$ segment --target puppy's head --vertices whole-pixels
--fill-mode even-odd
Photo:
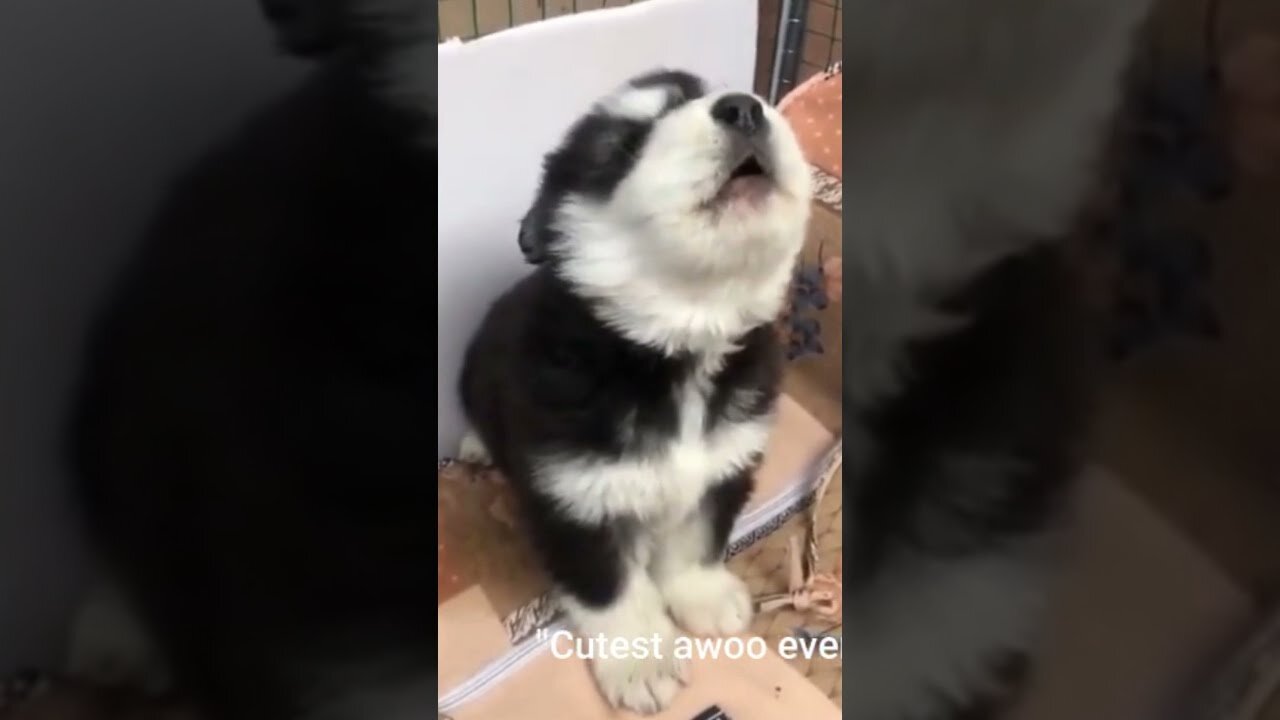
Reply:
[[[530,263],[553,262],[558,273],[590,294],[608,294],[612,285],[625,282],[678,287],[683,283],[700,283],[709,288],[719,282],[765,277],[790,266],[801,246],[809,210],[810,184],[808,167],[788,123],[767,103],[752,95],[735,92],[709,92],[702,80],[683,71],[656,71],[634,79],[598,102],[573,125],[559,147],[546,157],[542,181],[534,203],[521,226],[520,247]]]

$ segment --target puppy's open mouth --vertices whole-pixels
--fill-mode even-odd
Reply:
[[[729,179],[730,182],[740,178],[746,178],[759,176],[764,178],[767,175],[763,167],[755,155],[751,155],[739,164],[731,173]]]
[[[773,181],[758,155],[750,154],[733,168],[717,196],[717,202],[722,203],[741,201],[755,203],[764,200],[773,189]]]

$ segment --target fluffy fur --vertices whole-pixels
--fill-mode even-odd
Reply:
[[[775,326],[803,238],[809,209],[809,174],[791,130],[776,112],[751,95],[705,92],[702,80],[681,72],[659,71],[633,80],[588,111],[546,159],[543,181],[521,231],[521,248],[539,267],[494,304],[468,351],[461,383],[462,402],[477,434],[466,442],[470,454],[489,453],[517,489],[533,539],[563,596],[570,622],[585,636],[662,639],[664,658],[596,658],[592,668],[603,694],[616,705],[647,713],[666,707],[685,677],[673,654],[676,625],[699,634],[735,633],[747,627],[752,606],[744,584],[725,569],[722,558],[730,527],[751,491],[751,476],[765,445],[778,391],[780,364]],[[750,168],[755,175],[735,178],[735,171]]]
[[[845,232],[843,328],[847,513],[845,517],[844,712],[861,720],[929,720],[983,717],[1004,698],[1018,665],[1034,647],[1046,579],[1055,565],[1053,536],[1064,514],[1063,493],[1077,469],[1075,441],[1085,397],[1082,369],[1088,356],[1052,240],[1063,235],[1094,176],[1095,161],[1114,106],[1136,28],[1149,0],[928,0],[907,3],[853,0],[845,40]]]
[[[85,516],[107,563],[182,689],[194,695],[212,720],[349,720],[421,718],[435,705],[435,586],[427,567],[435,551],[433,461],[422,448],[434,425],[435,349],[429,335],[437,304],[432,292],[435,167],[434,65],[414,69],[436,44],[435,6],[413,0],[269,2],[286,48],[315,57],[318,67],[306,85],[264,109],[177,180],[94,332],[75,410],[72,449]],[[107,631],[86,633],[79,664],[98,666],[92,655],[133,624],[105,607],[85,619]]]

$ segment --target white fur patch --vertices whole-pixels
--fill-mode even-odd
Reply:
[[[689,632],[703,636],[737,634],[747,629],[753,614],[753,604],[747,586],[726,568],[722,561],[708,562],[712,539],[710,516],[699,507],[676,523],[658,523],[649,527],[652,550],[649,569],[673,616],[679,625]]]
[[[675,436],[663,446],[642,455],[625,455],[618,461],[589,456],[543,458],[538,464],[536,480],[540,489],[556,500],[565,513],[583,523],[594,524],[618,517],[637,517],[651,522],[683,517],[694,510],[709,487],[739,470],[750,467],[764,450],[772,425],[772,415],[739,422],[723,421],[710,432],[704,431],[711,374],[719,365],[711,364],[696,373],[678,392],[679,426]]]
[[[770,124],[767,161],[777,189],[759,203],[712,205],[730,175],[737,145],[729,133],[709,112],[719,94],[685,103],[657,120],[635,165],[606,201],[570,196],[557,209],[553,223],[565,241],[556,247],[560,272],[579,294],[596,302],[603,321],[632,341],[672,354],[683,351],[711,354],[724,353],[729,342],[753,327],[776,318],[783,305],[794,262],[802,246],[810,210],[811,182],[808,166],[787,121],[766,104],[763,111]],[[625,91],[604,103],[616,112],[646,113],[667,90],[646,88]]]
[[[872,720],[928,720],[942,716],[949,703],[969,700],[978,692],[1001,690],[991,664],[993,652],[1026,649],[1033,645],[1042,614],[1048,569],[1044,557],[1025,548],[952,561],[901,557],[871,588],[846,590],[843,639],[844,712],[847,716]]]
[[[711,566],[691,565],[685,571],[666,579],[662,584],[663,595],[676,622],[687,631],[702,636],[736,635],[747,630],[753,615],[753,602],[747,585],[720,563]]]
[[[492,456],[490,452],[474,430],[468,430],[459,444],[458,457],[461,461],[482,465],[492,464]]]
[[[612,705],[643,713],[654,713],[668,706],[686,679],[686,665],[675,657],[674,649],[678,632],[666,612],[663,597],[643,570],[632,566],[621,595],[605,609],[591,609],[567,596],[561,601],[570,624],[576,631],[579,638],[589,639],[604,636],[606,643],[618,637],[630,644],[637,641],[649,641],[657,645],[661,653],[648,653],[646,657],[640,657],[641,653],[613,654],[592,659],[590,665],[602,694]]]
[[[628,236],[630,226],[606,208],[571,202],[560,209],[560,218],[585,240],[573,245],[563,263],[563,272],[583,295],[600,301],[597,305],[601,320],[633,342],[671,354],[684,350],[718,354],[728,351],[730,339],[779,316],[792,275],[794,253],[781,255],[759,271],[721,278],[686,276],[674,268],[663,274],[656,273],[651,255],[657,251],[640,232]],[[790,230],[797,251],[803,238],[803,223]]]
[[[665,109],[670,99],[670,92],[665,86],[639,88],[627,87],[599,102],[599,109],[608,115],[638,120],[651,120],[659,116]]]

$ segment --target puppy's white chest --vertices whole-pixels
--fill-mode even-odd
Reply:
[[[684,516],[696,507],[709,487],[752,465],[765,447],[771,423],[768,417],[734,420],[733,412],[708,426],[709,373],[700,372],[674,390],[678,418],[674,434],[657,442],[639,441],[640,448],[615,459],[589,458],[562,458],[543,464],[539,477],[540,488],[554,497],[568,514],[585,523],[599,523],[622,517],[636,517],[648,521]],[[741,390],[730,403],[748,401]]]

